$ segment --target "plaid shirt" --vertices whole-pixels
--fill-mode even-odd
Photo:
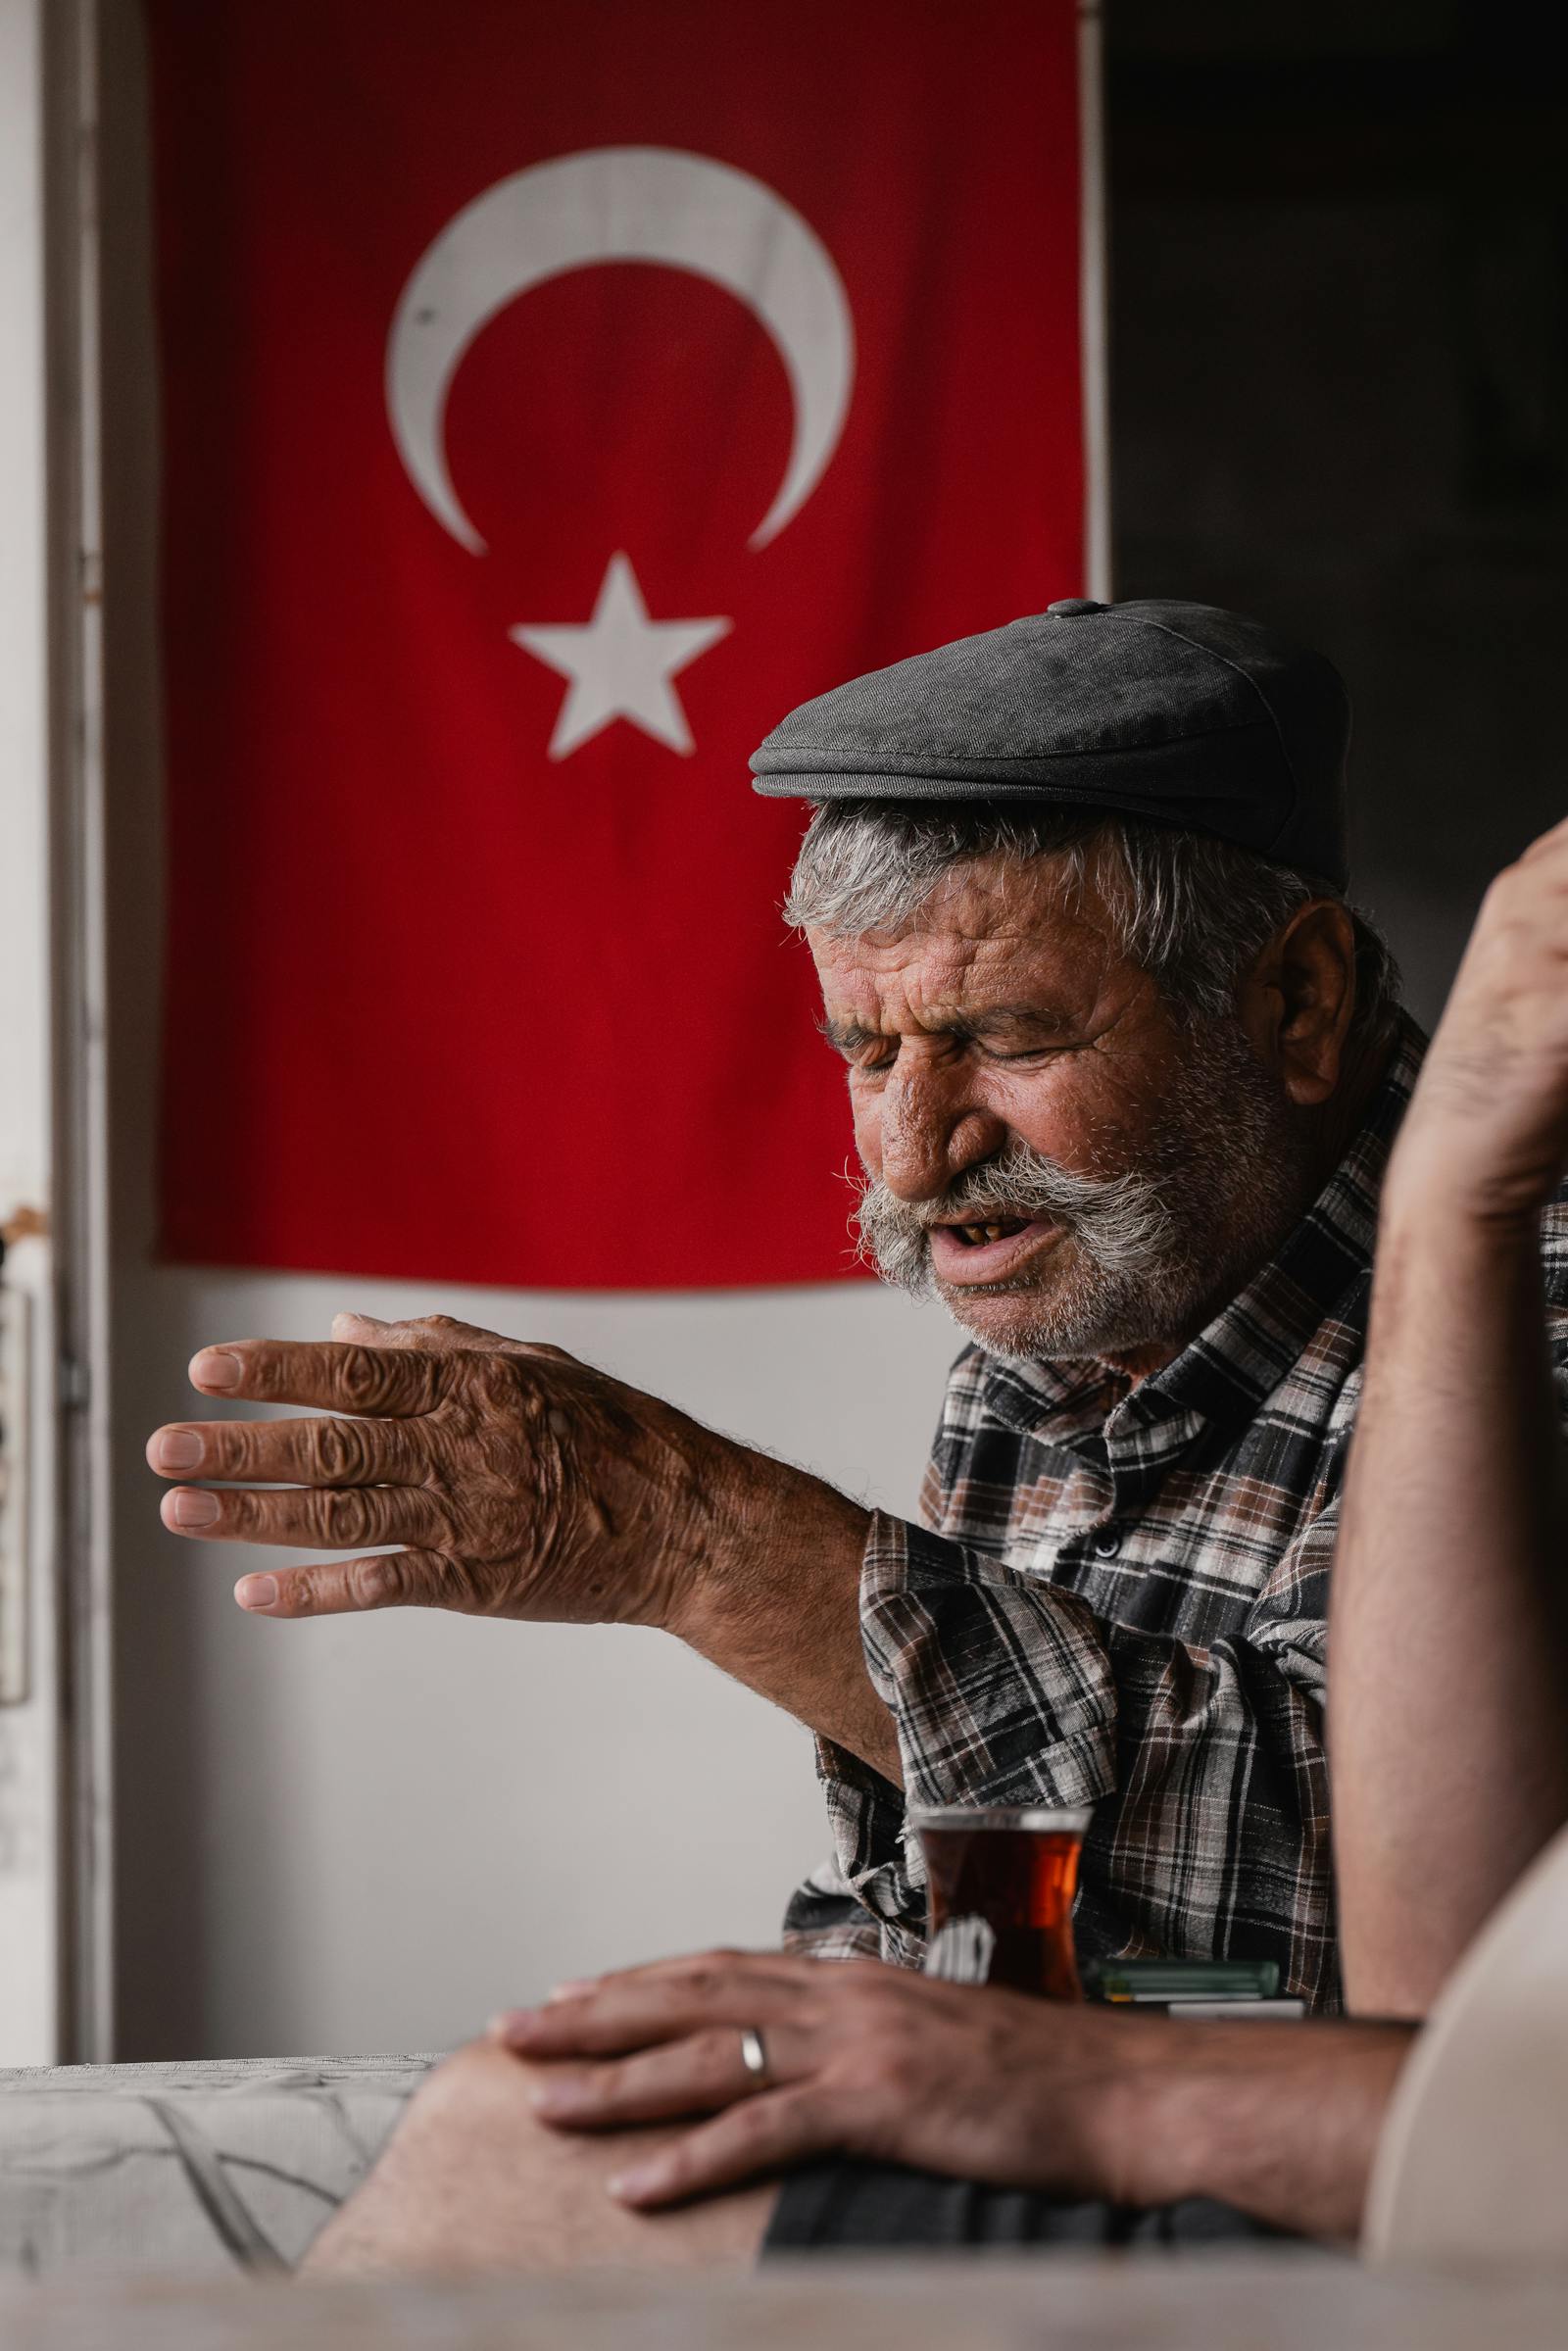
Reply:
[[[1347,1451],[1360,1390],[1379,1186],[1425,1048],[1419,1030],[1403,1020],[1390,1067],[1345,1158],[1277,1255],[1169,1366],[1135,1386],[1093,1361],[1002,1364],[972,1347],[956,1363],[922,1497],[923,1528],[876,1512],[863,1560],[860,1620],[869,1674],[896,1724],[908,1800],[919,1805],[1095,1804],[1075,1919],[1081,1953],[1276,1959],[1284,1991],[1328,2010],[1339,2002],[1323,1719],[1327,1591]],[[828,1957],[867,1953],[918,1965],[924,1942],[925,1885],[917,1843],[904,1840],[905,1794],[857,1758],[824,1740],[817,1749],[837,1856],[795,1895],[785,1940]],[[1562,1196],[1543,1223],[1555,1359],[1568,1372],[1568,1207]]]

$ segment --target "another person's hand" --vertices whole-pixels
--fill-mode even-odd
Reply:
[[[1402,1200],[1439,1203],[1490,1220],[1532,1219],[1549,1200],[1568,1165],[1568,824],[1566,820],[1536,842],[1492,883],[1419,1079],[1390,1168],[1390,1195]]]
[[[534,2095],[542,2118],[560,2129],[601,2131],[710,2116],[613,2182],[622,2200],[649,2208],[714,2191],[835,2150],[999,2183],[1117,2196],[1129,2190],[1127,2152],[1118,2142],[1130,2068],[1158,2068],[1161,2020],[1046,2002],[1008,1991],[955,1986],[872,1960],[841,1962],[721,1951],[612,1975],[592,1985],[567,1987],[544,2007],[498,2018],[492,2035],[531,2060],[552,2060]],[[760,2034],[767,2066],[760,2084],[742,2058],[743,2032]]]
[[[163,1521],[173,1531],[204,1539],[360,1552],[399,1543],[406,1549],[243,1578],[235,1595],[253,1611],[292,1617],[413,1603],[474,1613],[557,1621],[639,1621],[678,1627],[678,1599],[704,1547],[721,1549],[727,1511],[744,1512],[747,1451],[553,1347],[529,1347],[441,1316],[398,1325],[341,1314],[329,1344],[248,1341],[203,1350],[192,1362],[192,1384],[210,1396],[328,1408],[349,1417],[172,1424],[148,1441],[148,1461],[160,1474],[228,1482],[228,1491],[179,1486],[163,1499]]]

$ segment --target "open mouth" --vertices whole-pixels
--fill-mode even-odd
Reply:
[[[1011,1238],[1023,1230],[1027,1220],[1020,1218],[1004,1218],[982,1224],[949,1226],[944,1229],[955,1234],[966,1248],[975,1248],[1006,1238]]]
[[[1008,1277],[1043,1245],[1054,1245],[1065,1229],[1054,1219],[1000,1215],[969,1223],[948,1222],[931,1226],[929,1236],[933,1270],[939,1280],[956,1285],[971,1285]]]

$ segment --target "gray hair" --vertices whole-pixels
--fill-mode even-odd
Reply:
[[[793,927],[846,937],[906,926],[950,868],[994,855],[1020,862],[1042,855],[1061,858],[1064,905],[1075,905],[1092,878],[1102,892],[1120,951],[1154,977],[1169,1001],[1188,1015],[1219,1019],[1234,1011],[1239,982],[1283,924],[1309,900],[1342,895],[1322,881],[1225,842],[1132,819],[1052,808],[962,807],[876,800],[843,800],[816,805],[802,843],[783,911]],[[1363,1041],[1381,1037],[1391,1028],[1399,1000],[1397,968],[1386,941],[1368,918],[1353,907],[1357,1001],[1351,1033]]]

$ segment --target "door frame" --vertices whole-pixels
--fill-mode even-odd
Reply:
[[[62,1892],[64,1972],[63,2037],[73,2057],[107,2061],[114,2044],[112,1616],[111,1331],[105,747],[102,355],[98,144],[101,88],[99,0],[45,0],[49,167],[45,265],[50,288],[51,456],[52,895],[59,1533],[65,1729]]]
[[[31,1777],[28,1862],[12,1883],[17,2006],[7,2017],[8,2038],[30,2062],[105,2058],[113,2053],[110,1659],[109,1243],[100,350],[97,158],[99,0],[0,0],[13,204],[0,269],[16,372],[4,404],[0,466],[24,553],[10,579],[25,637],[4,688],[22,721],[5,789],[8,813],[25,843],[8,916],[22,935],[3,943],[34,1084],[8,1102],[9,1133],[0,1219],[24,1209],[36,1234],[16,1248],[4,1271],[9,1304],[25,1336],[25,1540],[20,1554],[19,1614],[25,1623],[25,1669],[0,1721]]]

